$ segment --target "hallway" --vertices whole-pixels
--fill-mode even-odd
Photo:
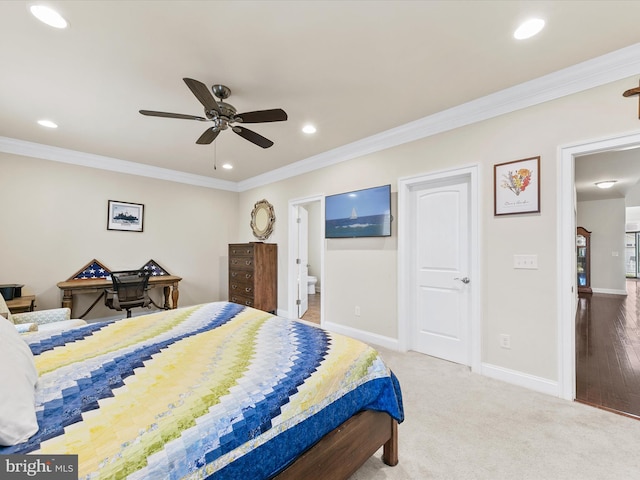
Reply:
[[[640,419],[640,313],[639,309],[640,281],[633,279],[627,279],[627,296],[602,294],[580,296],[576,318],[576,400],[580,402]]]

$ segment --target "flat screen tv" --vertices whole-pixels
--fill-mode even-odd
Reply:
[[[391,235],[391,185],[375,187],[328,196],[325,199],[325,238],[383,237]]]

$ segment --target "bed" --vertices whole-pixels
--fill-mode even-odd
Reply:
[[[293,321],[234,303],[216,302],[114,321],[90,324],[55,334],[36,332],[23,336],[32,352],[39,378],[35,390],[37,433],[15,445],[0,447],[0,454],[78,454],[80,479],[127,478],[132,479],[252,479],[347,478],[382,446],[384,463],[395,465],[398,461],[397,425],[404,419],[399,382],[374,349],[362,343],[303,322]]]

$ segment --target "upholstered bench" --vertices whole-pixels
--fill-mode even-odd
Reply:
[[[4,317],[12,323],[20,333],[24,333],[36,331],[48,331],[63,330],[88,324],[84,320],[78,319],[70,319],[71,313],[70,308],[60,308],[37,311],[12,314],[9,309],[2,295],[0,295],[0,315]]]

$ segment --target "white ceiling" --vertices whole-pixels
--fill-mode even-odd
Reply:
[[[55,30],[32,18],[27,7],[34,2],[0,0],[0,136],[145,164],[232,182],[242,181],[325,152],[639,42],[640,1],[134,1],[95,1],[48,1],[71,23],[67,30]],[[203,109],[181,78],[190,77],[209,85],[222,82],[233,90],[229,101],[239,112],[283,107],[290,117],[287,122],[249,125],[250,129],[276,142],[270,149],[261,149],[227,130],[210,146],[194,144],[208,124],[195,121],[141,116],[137,110],[144,109],[203,116]],[[534,16],[546,18],[547,26],[539,36],[523,41],[514,40],[511,33],[522,20]],[[35,124],[42,117],[58,122],[59,128],[51,131]],[[319,130],[313,137],[300,132],[305,122],[313,122]],[[214,150],[219,164],[232,162],[234,170],[213,169]]]
[[[577,157],[575,161],[575,183],[578,201],[586,201],[623,198],[640,182],[640,147],[621,151],[611,151]],[[616,180],[614,186],[608,189],[600,189],[594,183],[608,180]]]

